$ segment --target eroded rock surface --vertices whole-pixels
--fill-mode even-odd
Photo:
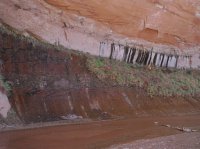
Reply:
[[[137,44],[149,48],[149,51],[152,47],[158,51],[171,52],[175,51],[199,54],[200,32],[200,2],[195,0],[139,0],[119,0],[117,1],[113,0],[105,1],[87,0],[83,1],[77,0],[33,0],[29,1],[23,0],[1,0],[0,7],[0,17],[2,21],[20,30],[26,34],[30,34],[40,39],[43,39],[51,43],[61,44],[67,47],[97,55],[99,54],[99,42],[104,41],[109,42],[113,41],[118,43],[129,44]],[[109,57],[110,49],[109,45],[106,49],[104,56]]]
[[[114,118],[124,116],[141,116],[171,114],[190,114],[199,113],[200,102],[198,97],[190,97],[186,98],[182,97],[173,98],[169,97],[164,98],[158,97],[150,98],[141,88],[133,87],[124,87],[111,83],[109,79],[105,82],[98,79],[87,67],[87,55],[70,50],[62,50],[57,47],[39,42],[39,41],[16,34],[10,31],[5,31],[5,28],[0,28],[0,58],[3,64],[2,67],[2,74],[12,85],[12,95],[9,100],[11,101],[12,105],[21,119],[27,122],[31,122],[57,120],[61,118],[61,116],[74,115],[81,116],[84,118],[94,118],[101,119]]]
[[[184,45],[185,46],[191,44],[198,44],[200,40],[199,30],[200,20],[200,2],[192,0],[153,0],[120,0],[116,1],[114,0],[104,1],[88,0],[84,1],[76,0],[68,1],[70,0],[45,0],[46,2],[64,10],[70,12],[87,17],[91,18],[100,22],[110,27],[114,31],[118,33],[123,34],[129,37],[137,37],[149,41],[164,44],[170,44],[175,45],[180,47]]]

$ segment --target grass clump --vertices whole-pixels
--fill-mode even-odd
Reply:
[[[89,57],[87,61],[87,65],[90,71],[94,73],[99,79],[103,81],[108,80],[114,82],[115,84],[122,85],[133,85],[133,84],[141,86],[143,85],[143,81],[141,78],[137,77],[136,77],[138,72],[136,71],[132,71],[133,69],[131,65],[117,61],[111,61],[108,59],[101,58]]]
[[[89,70],[97,76],[100,80],[108,82],[109,81],[120,86],[135,86],[143,88],[150,96],[199,96],[200,94],[200,72],[198,71],[175,70],[156,68],[151,69],[151,70],[144,67],[139,66],[118,61],[110,60],[105,58],[89,57],[87,61],[87,65]]]
[[[12,90],[12,88],[9,82],[5,80],[5,79],[1,74],[0,76],[0,86],[2,86],[6,91],[8,95],[10,95]]]

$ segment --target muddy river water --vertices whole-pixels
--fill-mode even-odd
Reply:
[[[159,122],[161,124],[169,124],[173,126],[186,127],[196,129],[200,129],[200,115],[191,115],[187,116],[180,116],[158,117],[150,117],[130,118],[118,120],[101,121],[97,122],[92,122],[80,124],[72,124],[40,128],[36,128],[24,130],[20,130],[1,132],[0,135],[0,148],[3,149],[77,149],[104,148],[114,144],[127,143],[136,140],[147,138],[151,138],[170,135],[179,133],[183,133],[175,129],[165,127],[157,125],[155,125],[155,122]]]

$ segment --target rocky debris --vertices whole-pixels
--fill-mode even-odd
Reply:
[[[74,114],[69,114],[65,116],[61,116],[59,117],[63,120],[70,120],[83,119],[83,117],[82,116],[78,116]]]
[[[197,132],[198,130],[185,127],[174,126],[167,124],[161,124],[158,122],[154,122],[155,125],[163,126],[166,127],[179,130],[179,131],[186,132]]]
[[[2,130],[8,128],[14,128],[16,126],[12,125],[8,125],[4,123],[2,124],[0,124],[0,130]]]
[[[99,119],[104,120],[111,119],[115,116],[113,116],[107,112],[102,112],[99,117]]]
[[[5,119],[4,117],[0,115],[0,131],[3,130],[8,129],[12,129],[18,126],[18,125],[22,125],[22,122],[17,115],[15,111],[11,108],[8,112],[7,116]]]
[[[199,149],[200,145],[200,133],[198,132],[192,133],[186,133],[174,135],[169,136],[165,137],[159,137],[152,139],[144,139],[140,140],[130,143],[119,145],[114,145],[109,148],[110,149]]]

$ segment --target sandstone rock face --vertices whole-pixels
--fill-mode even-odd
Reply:
[[[111,50],[111,43],[116,43],[122,45],[136,46],[142,49],[153,50],[155,52],[160,52],[182,56],[183,60],[179,59],[180,63],[180,67],[189,66],[192,60],[192,68],[198,68],[200,63],[199,55],[200,53],[200,2],[196,0],[117,0],[119,1],[111,0],[106,1],[86,0],[84,1],[78,0],[7,0],[1,0],[0,7],[0,16],[1,22],[5,23],[23,32],[26,36],[31,35],[39,39],[41,39],[51,43],[65,46],[65,47],[90,53],[94,55],[100,55],[105,57],[109,57]],[[191,60],[185,59],[184,56],[191,57]],[[103,52],[101,52],[102,48],[102,42],[103,44]]]
[[[11,107],[7,97],[6,94],[5,94],[0,91],[0,115],[4,117],[5,119],[7,116],[7,114]]]
[[[184,97],[179,97],[172,99],[172,97],[161,98],[160,96],[153,96],[150,98],[142,89],[128,86],[121,87],[114,84],[109,80],[101,81],[92,73],[88,69],[86,56],[77,52],[73,52],[69,50],[55,50],[55,46],[44,46],[43,44],[28,40],[19,36],[4,32],[0,29],[0,61],[2,61],[2,68],[1,73],[12,85],[12,95],[9,100],[21,119],[27,122],[50,121],[50,120],[67,119],[74,115],[85,118],[93,118],[104,119],[121,116],[125,117],[132,116],[163,115],[167,114],[171,115],[184,113],[191,114],[194,112],[200,112],[200,103],[198,98],[188,97],[187,99]],[[5,94],[1,94],[1,88],[0,90],[0,114],[5,116],[10,107],[8,100]]]
[[[122,34],[128,37],[135,37],[143,39],[149,41],[157,43],[174,45],[180,47],[188,46],[192,45],[199,44],[200,40],[200,1],[194,0],[129,0],[113,0],[105,1],[87,0],[83,1],[79,0],[45,0],[46,2],[64,10],[73,13],[87,17],[91,18],[104,24],[110,27],[114,31],[120,34]]]

